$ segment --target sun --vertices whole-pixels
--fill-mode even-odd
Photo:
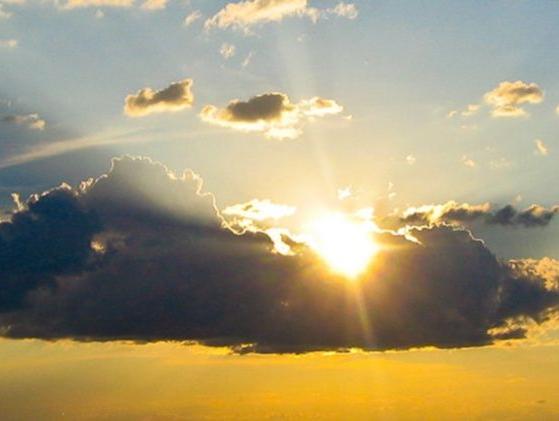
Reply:
[[[379,248],[372,238],[370,226],[363,222],[358,222],[340,212],[330,212],[322,215],[312,221],[308,226],[311,247],[325,260],[332,270],[353,280],[364,271],[373,257],[377,253]]]

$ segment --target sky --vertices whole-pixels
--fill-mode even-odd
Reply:
[[[557,181],[559,81],[555,76],[558,3],[516,0],[488,1],[243,0],[0,0],[0,355],[6,363],[0,370],[0,411],[13,419],[33,419],[40,412],[50,419],[189,419],[338,418],[350,408],[354,419],[535,419],[559,417],[556,391],[559,306],[559,185]],[[152,382],[164,384],[153,394]],[[25,405],[32,390],[40,392]]]

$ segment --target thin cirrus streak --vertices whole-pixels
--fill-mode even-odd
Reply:
[[[23,152],[12,155],[0,160],[0,169],[8,168],[47,158],[61,155],[85,149],[121,144],[140,143],[144,143],[156,141],[162,141],[153,135],[159,131],[140,129],[135,130],[112,130],[108,132],[87,136],[65,139],[39,145],[29,148]],[[165,141],[174,141],[198,136],[207,131],[201,130],[201,131],[165,133]]]

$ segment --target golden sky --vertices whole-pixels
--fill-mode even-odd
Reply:
[[[556,74],[559,3],[499,0],[489,2],[389,0],[0,0],[0,362],[0,420],[296,419],[417,420],[430,419],[558,419],[559,340],[559,184],[557,178],[559,87]]]
[[[554,419],[559,411],[556,382],[559,365],[556,346],[496,347],[456,350],[416,350],[408,352],[286,355],[232,355],[225,349],[209,349],[169,343],[158,343],[139,345],[116,343],[77,344],[72,342],[2,341],[1,356],[4,363],[0,368],[3,415],[11,419],[33,418],[40,413],[42,419],[148,419],[152,420],[227,419],[352,419],[375,420],[466,419],[525,420]]]

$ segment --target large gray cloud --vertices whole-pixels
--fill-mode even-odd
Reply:
[[[93,235],[99,228],[97,219],[79,203],[76,192],[64,185],[59,188],[31,197],[27,202],[26,210],[13,214],[9,222],[0,223],[0,310],[8,310],[21,307],[24,297],[28,291],[40,286],[54,284],[54,276],[81,270],[84,264],[93,255],[90,245]]]
[[[229,230],[217,210],[213,196],[202,192],[201,178],[189,171],[179,175],[148,159],[124,158],[115,160],[110,172],[96,180],[89,180],[74,190],[64,186],[33,198],[0,227],[0,289],[3,299],[0,305],[0,330],[8,337],[67,338],[82,340],[195,340],[211,345],[228,345],[239,351],[280,352],[357,347],[368,349],[391,349],[431,345],[440,347],[473,346],[491,343],[496,337],[518,338],[526,334],[521,327],[506,331],[508,320],[522,318],[541,323],[558,305],[557,287],[537,262],[509,263],[499,261],[480,240],[474,239],[468,231],[445,226],[435,226],[411,231],[417,243],[389,231],[375,234],[381,250],[363,275],[354,283],[331,272],[308,246],[291,241],[292,257],[272,252],[273,243],[265,233],[236,234]]]

